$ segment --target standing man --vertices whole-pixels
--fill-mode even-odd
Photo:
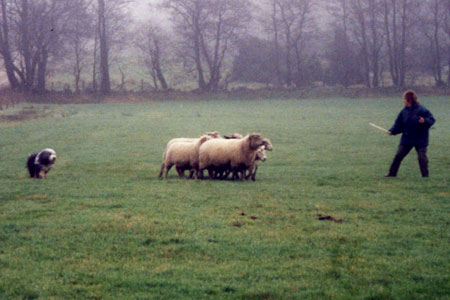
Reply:
[[[410,151],[414,147],[418,155],[419,164],[422,177],[428,177],[428,160],[426,154],[429,137],[429,129],[435,122],[433,115],[423,106],[419,104],[417,96],[415,92],[411,90],[407,90],[403,95],[404,104],[405,106],[399,114],[395,122],[395,123],[389,131],[389,135],[396,135],[402,133],[401,141],[393,161],[390,167],[389,172],[385,177],[396,177],[398,170],[403,159]]]

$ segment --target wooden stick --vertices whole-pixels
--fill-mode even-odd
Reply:
[[[391,133],[387,130],[375,124],[371,123],[368,124],[371,125],[371,126],[384,132],[387,134],[389,134]]]

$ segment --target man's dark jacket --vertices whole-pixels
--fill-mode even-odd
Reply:
[[[435,122],[433,115],[422,105],[417,104],[409,107],[405,107],[399,114],[395,122],[395,123],[389,131],[394,135],[402,133],[402,137],[400,143],[402,145],[408,145],[415,146],[424,147],[428,146],[429,133],[429,129]],[[419,117],[423,117],[425,121],[423,124],[419,123]]]

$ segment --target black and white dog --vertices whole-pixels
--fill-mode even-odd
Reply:
[[[50,170],[56,160],[56,152],[52,149],[48,148],[42,150],[39,152],[31,154],[28,158],[27,163],[27,167],[31,178],[36,178],[45,179],[47,174]]]

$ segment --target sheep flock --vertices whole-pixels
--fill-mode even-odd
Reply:
[[[236,180],[246,180],[250,179],[255,181],[259,161],[263,162],[267,159],[265,151],[272,151],[273,147],[269,139],[263,137],[257,133],[253,133],[246,136],[236,133],[224,136],[220,136],[216,130],[212,132],[207,132],[199,138],[175,138],[170,140],[167,144],[163,154],[161,167],[159,175],[160,178],[166,178],[170,169],[174,166],[180,178],[186,178],[185,171],[189,171],[189,178],[199,179],[203,179],[204,171],[207,170],[210,179],[228,179],[231,173],[231,179]]]

